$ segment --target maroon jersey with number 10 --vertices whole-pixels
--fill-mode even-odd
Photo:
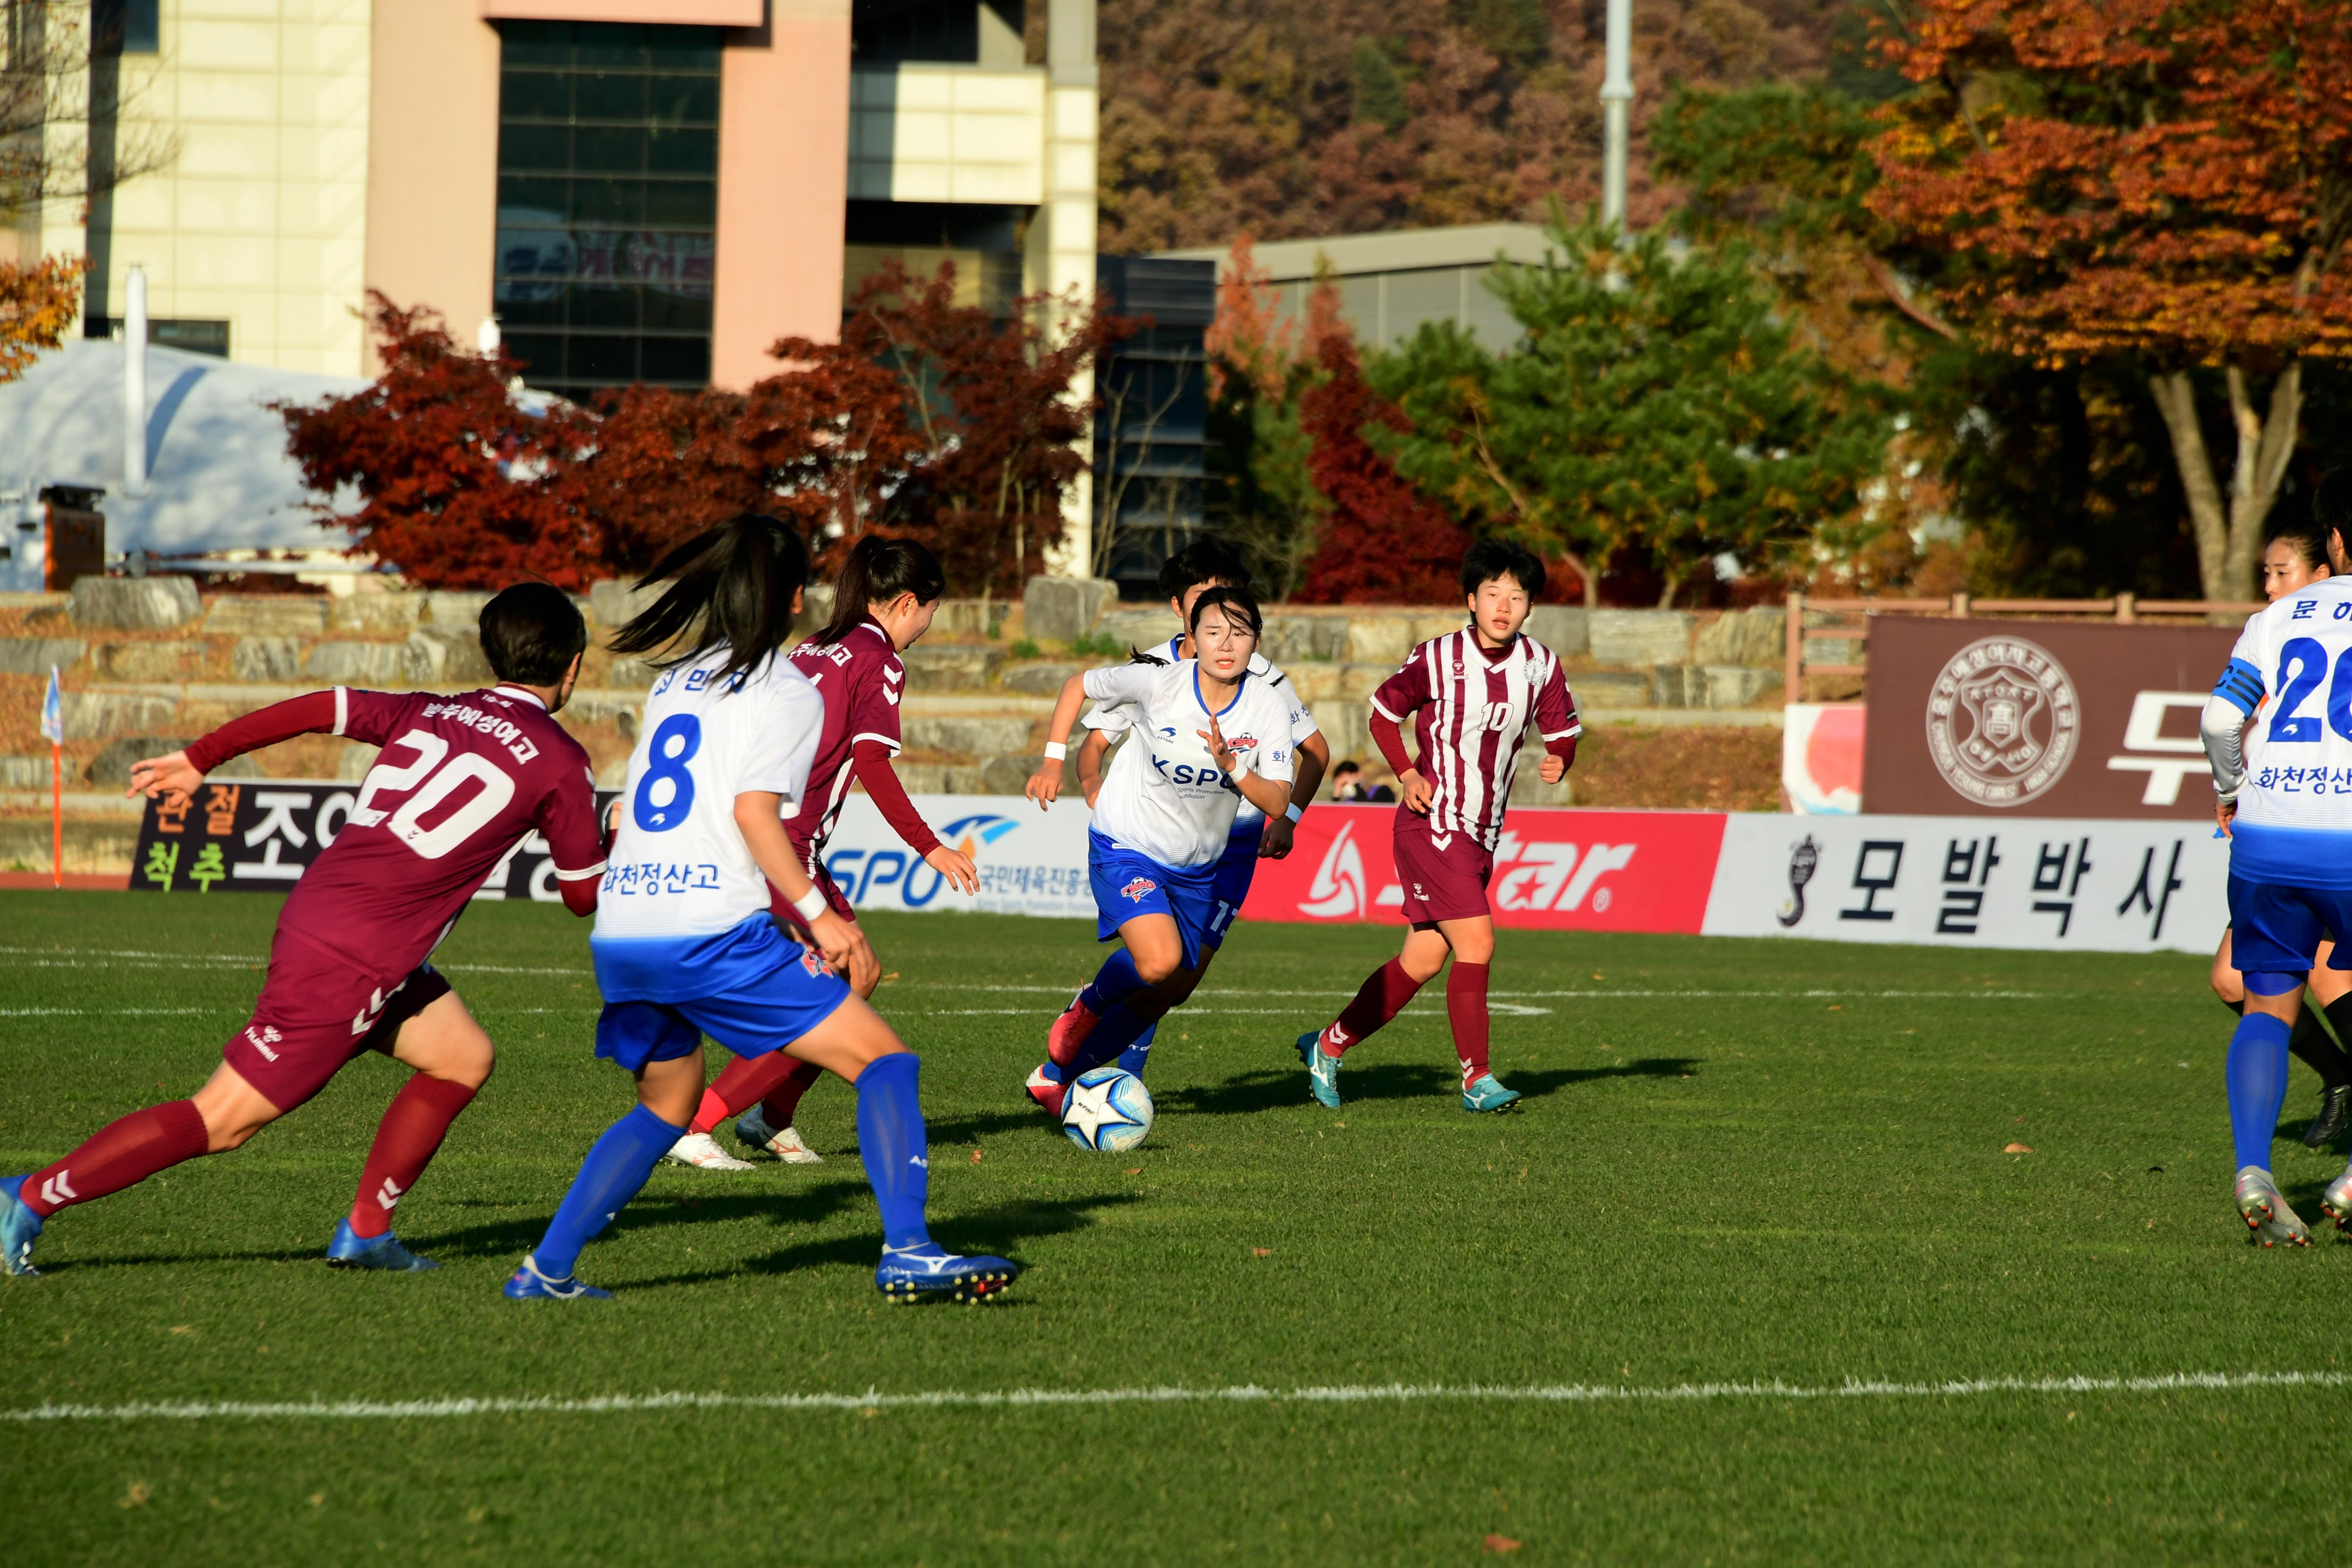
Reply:
[[[187,750],[189,763],[206,773],[235,755],[301,733],[323,731],[382,747],[345,824],[298,881],[280,915],[279,927],[343,957],[373,976],[405,977],[427,956],[504,858],[534,828],[546,837],[561,881],[591,882],[602,874],[604,858],[587,755],[529,690],[502,686],[453,696],[385,693],[339,688],[277,705],[218,729]]]
[[[1469,832],[1487,851],[1496,847],[1526,728],[1533,721],[1549,750],[1580,735],[1579,715],[1557,656],[1521,633],[1504,649],[1485,650],[1468,628],[1420,644],[1371,697],[1371,708],[1395,724],[1412,723],[1421,747],[1417,766],[1434,792],[1426,824],[1430,833]]]

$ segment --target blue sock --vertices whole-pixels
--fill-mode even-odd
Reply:
[[[1096,977],[1081,992],[1079,1000],[1098,1016],[1106,1013],[1111,1005],[1144,984],[1129,951],[1122,947],[1112,952],[1101,966]]]
[[[2234,1031],[2227,1059],[2226,1079],[2237,1165],[2270,1169],[2272,1145],[2287,1084],[2289,1026],[2279,1018],[2248,1010]]]
[[[900,1248],[928,1245],[930,1239],[925,1217],[928,1192],[928,1136],[918,1097],[919,1057],[903,1051],[868,1062],[857,1079],[856,1120],[861,1156],[881,1213],[887,1247]]]
[[[1157,1020],[1146,1020],[1139,1017],[1124,1003],[1113,1005],[1101,1017],[1081,1047],[1070,1070],[1072,1077],[1120,1058],[1137,1039],[1155,1029]]]
[[[667,1122],[641,1104],[606,1130],[589,1152],[532,1257],[541,1273],[552,1280],[572,1275],[580,1251],[640,1192],[659,1159],[686,1130]]]
[[[1156,1034],[1157,1021],[1153,1021],[1119,1056],[1117,1066],[1139,1079],[1143,1076],[1151,1047]]]

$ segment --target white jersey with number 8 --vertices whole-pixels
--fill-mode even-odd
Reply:
[[[788,659],[774,656],[751,673],[727,681],[717,673],[730,656],[723,646],[660,676],[648,697],[622,795],[620,822],[600,890],[595,926],[596,943],[706,936],[725,931],[770,909],[769,889],[733,817],[736,797],[748,792],[773,793],[789,807],[803,795],[824,721],[822,698]]]

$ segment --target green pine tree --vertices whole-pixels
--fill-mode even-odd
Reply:
[[[1376,37],[1361,37],[1355,43],[1352,58],[1355,116],[1358,121],[1378,123],[1392,133],[1407,122],[1411,113],[1405,92],[1405,78],[1384,44]]]

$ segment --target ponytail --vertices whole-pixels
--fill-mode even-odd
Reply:
[[[918,541],[867,534],[857,541],[848,552],[838,574],[832,616],[826,625],[814,635],[814,642],[824,645],[838,644],[868,616],[872,604],[886,603],[910,592],[922,604],[935,603],[945,595],[944,573],[935,553]]]
[[[610,641],[612,652],[635,655],[691,644],[653,662],[665,668],[690,663],[723,644],[730,656],[719,673],[722,679],[738,680],[759,668],[790,638],[795,618],[793,598],[806,584],[810,557],[797,531],[773,517],[745,511],[688,540],[666,553],[635,585],[641,590],[665,581],[672,584],[656,603],[629,620]]]

